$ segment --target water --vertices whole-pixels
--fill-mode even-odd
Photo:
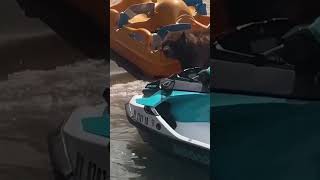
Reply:
[[[131,97],[136,94],[140,94],[143,87],[146,85],[147,81],[139,80],[134,76],[128,73],[122,68],[117,65],[113,60],[118,58],[117,62],[119,61],[119,57],[112,57],[110,66],[111,74],[111,89],[110,93],[111,101],[111,180],[127,180],[131,179],[144,180],[189,180],[199,179],[204,180],[209,179],[209,170],[178,158],[158,151],[149,146],[149,144],[143,142],[136,129],[128,121],[125,115],[124,104],[128,102]],[[209,9],[211,4],[207,0],[207,8]],[[111,3],[115,3],[117,0],[111,0]]]
[[[49,179],[52,174],[50,165],[48,160],[47,139],[47,134],[55,129],[61,121],[68,118],[74,108],[85,105],[96,105],[103,101],[101,97],[102,92],[107,83],[107,66],[104,61],[87,60],[68,66],[57,67],[56,69],[47,71],[40,70],[34,71],[29,70],[16,73],[9,75],[9,80],[0,82],[0,147],[7,147],[0,150],[0,179],[37,179],[42,180]]]

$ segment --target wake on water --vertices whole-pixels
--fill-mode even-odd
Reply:
[[[108,63],[103,61],[87,60],[88,61],[79,62],[72,65],[57,67],[56,69],[47,71],[41,70],[28,70],[11,74],[8,76],[8,80],[0,82],[0,146],[6,148],[0,151],[0,172],[5,172],[0,174],[0,179],[35,179],[50,179],[51,173],[51,167],[48,161],[47,139],[46,138],[49,132],[53,131],[63,120],[67,119],[72,111],[78,106],[95,105],[103,102],[102,93],[105,87],[109,84]],[[24,153],[21,153],[22,149]]]

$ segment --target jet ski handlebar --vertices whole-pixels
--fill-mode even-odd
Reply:
[[[230,61],[242,63],[246,63],[255,65],[259,66],[263,66],[268,64],[273,65],[279,65],[288,64],[281,58],[281,51],[284,46],[284,41],[283,35],[290,30],[293,26],[287,18],[274,18],[266,20],[255,22],[251,22],[243,25],[237,26],[233,31],[225,32],[217,36],[215,41],[213,45],[213,55],[214,59]]]
[[[257,66],[264,66],[268,64],[279,65],[283,65],[288,63],[280,57],[278,52],[284,47],[283,43],[266,51],[262,53],[251,53],[249,54],[225,49],[217,42],[215,42],[213,51],[214,57],[214,59],[217,58],[221,60],[230,61],[232,62],[243,63],[251,64]]]

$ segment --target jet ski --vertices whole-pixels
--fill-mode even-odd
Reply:
[[[127,117],[129,122],[136,127],[142,138],[146,142],[160,150],[182,158],[184,158],[203,165],[209,165],[210,161],[210,103],[209,84],[210,68],[206,70],[202,70],[199,68],[190,68],[164,79],[158,80],[147,84],[141,95],[135,95],[125,106]]]
[[[109,121],[109,113],[108,102],[109,91],[107,88],[104,92],[104,96],[106,100],[106,103],[91,107],[81,107],[77,109],[71,114],[70,118],[63,122],[59,127],[56,132],[51,133],[48,138],[48,148],[50,156],[50,160],[55,176],[56,180],[67,179],[80,180],[95,179],[102,180],[109,179],[109,154],[110,150]]]
[[[178,61],[178,60],[167,58],[161,50],[161,44],[168,33],[172,32],[192,30],[193,31],[208,31],[210,27],[210,16],[207,16],[206,5],[202,0],[158,0],[154,1],[148,0],[122,0],[120,3],[110,6],[110,45],[111,49],[121,56],[126,59],[137,67],[146,75],[152,77],[167,77],[182,70]]]
[[[304,69],[298,64],[290,63],[291,59],[283,55],[283,51],[286,47],[288,40],[299,36],[301,27],[289,24],[286,19],[273,19],[260,22],[254,22],[239,27],[233,31],[225,34],[213,43],[211,64],[214,78],[211,83],[212,109],[213,121],[215,125],[213,129],[214,133],[213,140],[215,144],[212,156],[214,160],[214,168],[212,168],[212,174],[215,179],[223,179],[230,180],[242,177],[247,180],[257,179],[298,179],[307,177],[311,174],[316,174],[317,170],[313,171],[307,162],[313,161],[318,154],[319,150],[309,146],[318,129],[313,127],[318,127],[320,93],[319,74],[310,72],[310,69]],[[302,175],[303,167],[308,167],[309,173]],[[313,157],[311,152],[317,152]],[[292,178],[292,174],[297,175]]]

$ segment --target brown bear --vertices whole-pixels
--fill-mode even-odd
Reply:
[[[210,56],[210,31],[193,32],[187,31],[172,32],[168,34],[162,42],[161,49],[166,57],[176,59],[180,62],[182,68],[184,69],[192,67],[196,67],[205,68],[209,66],[208,64]]]

